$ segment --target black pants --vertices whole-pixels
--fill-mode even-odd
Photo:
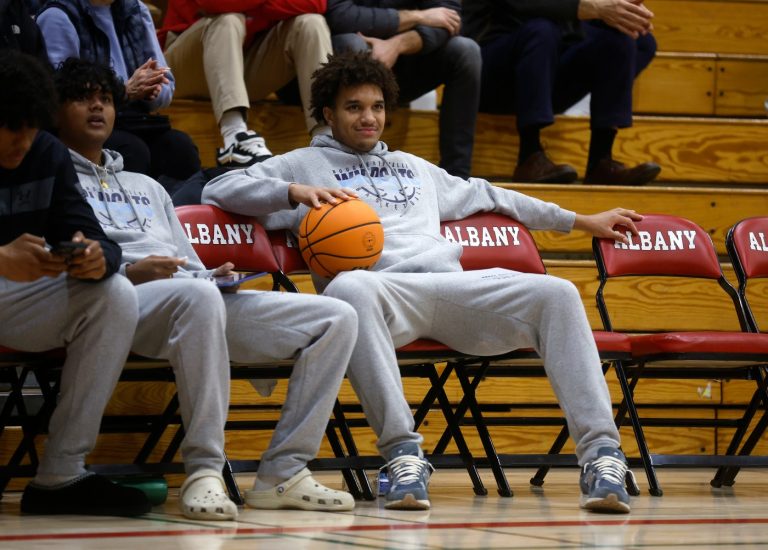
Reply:
[[[655,55],[656,43],[652,35],[642,36],[636,40],[612,28],[597,22],[582,22],[583,39],[565,43],[561,27],[551,19],[539,18],[529,20],[522,26],[483,45],[481,49],[483,62],[480,110],[484,112],[517,113],[517,128],[543,127],[554,123],[554,113],[561,113],[591,92],[591,128],[624,128],[632,125],[632,88],[635,77],[648,65]]]
[[[444,89],[439,119],[439,130],[440,166],[452,175],[467,178],[470,174],[475,129],[480,92],[480,50],[475,42],[464,37],[453,37],[444,45],[431,53],[400,56],[393,69],[400,88],[400,100],[408,103],[444,83]],[[334,51],[338,53],[349,50],[364,51],[369,47],[357,34],[340,34],[332,37]]]
[[[142,173],[157,179],[185,180],[202,168],[197,147],[190,137],[186,133],[173,129],[135,133],[116,129],[105,143],[104,148],[118,151],[123,157],[125,170]]]

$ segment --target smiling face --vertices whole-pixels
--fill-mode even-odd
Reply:
[[[376,145],[383,131],[385,122],[385,103],[383,94],[379,86],[372,84],[361,84],[363,85],[344,87],[340,88],[336,96],[336,102],[333,108],[327,107],[323,108],[323,115],[331,129],[335,139],[347,146],[361,152],[368,152]]]
[[[111,93],[98,89],[82,98],[63,102],[59,109],[58,118],[60,139],[69,147],[93,162],[100,163],[103,144],[112,133],[115,119],[115,109]]]

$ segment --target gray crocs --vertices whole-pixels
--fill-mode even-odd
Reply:
[[[252,490],[246,491],[246,504],[251,507],[259,509],[296,509],[316,511],[348,511],[353,509],[355,505],[354,499],[351,494],[341,491],[337,491],[326,487],[316,481],[308,469],[304,468],[288,480],[270,489],[264,490]]]

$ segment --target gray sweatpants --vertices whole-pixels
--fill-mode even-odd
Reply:
[[[124,366],[134,334],[138,316],[136,292],[128,280],[120,276],[114,276],[100,282],[85,282],[62,275],[56,278],[43,278],[30,283],[16,283],[0,277],[0,344],[23,351],[37,352],[66,346],[67,356],[62,370],[59,400],[50,421],[46,451],[41,459],[37,473],[60,476],[74,476],[84,473],[85,456],[94,448],[104,410]]]
[[[324,294],[344,300],[353,306],[359,317],[359,334],[347,374],[361,401],[367,418],[378,437],[378,449],[389,460],[403,444],[421,444],[422,438],[415,432],[412,414],[404,397],[394,349],[419,338],[431,338],[459,351],[471,354],[492,355],[530,346],[542,355],[547,375],[566,418],[580,464],[592,460],[601,446],[619,446],[619,434],[613,422],[611,401],[592,334],[578,291],[572,283],[552,276],[525,274],[500,269],[441,273],[400,273],[353,271],[340,274],[325,289]]]
[[[357,337],[358,325],[356,312],[347,304],[324,296],[271,292],[242,291],[236,294],[223,294],[227,310],[227,337],[232,361],[246,363],[288,359],[295,360],[280,418],[272,437],[269,447],[262,455],[258,476],[263,482],[276,484],[288,479],[305,467],[308,461],[316,457]]]
[[[276,484],[289,478],[302,469],[318,452],[357,335],[357,318],[350,305],[325,297],[268,292],[242,291],[236,294],[223,294],[209,281],[195,279],[175,278],[146,283],[136,287],[139,300],[140,318],[132,351],[145,356],[168,359],[174,367],[182,417],[186,430],[182,453],[188,475],[202,468],[222,469],[224,459],[224,429],[229,405],[229,361],[248,363],[275,360],[296,359],[282,413],[269,447],[263,454],[258,476],[263,480]]]
[[[151,281],[137,286],[140,318],[131,350],[143,356],[169,360],[174,370],[181,414],[186,432],[181,449],[187,475],[205,468],[221,471],[224,463],[224,430],[229,404],[229,358],[226,340],[226,313],[220,290],[209,281],[189,278],[176,278]]]

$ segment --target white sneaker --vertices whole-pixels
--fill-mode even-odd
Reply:
[[[259,162],[263,161],[273,156],[271,152],[267,147],[264,138],[258,133],[254,131],[248,131],[244,132],[239,132],[235,137],[236,141],[228,147],[217,149],[217,163],[219,166],[232,167],[247,167]]]

